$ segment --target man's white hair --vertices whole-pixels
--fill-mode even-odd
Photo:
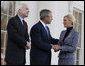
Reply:
[[[14,12],[18,13],[18,10],[21,9],[22,9],[22,8],[25,3],[21,3],[17,5],[19,6],[16,7],[16,11]]]

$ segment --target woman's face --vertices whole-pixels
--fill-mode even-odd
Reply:
[[[64,27],[66,27],[67,28],[72,26],[72,22],[66,17],[64,17],[63,21]]]

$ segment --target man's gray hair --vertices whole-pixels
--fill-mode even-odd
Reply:
[[[44,9],[40,11],[40,18],[41,20],[47,16],[49,16],[50,13],[53,13],[51,11],[47,9]]]

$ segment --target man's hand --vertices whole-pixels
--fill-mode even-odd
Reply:
[[[27,41],[27,43],[25,47],[26,49],[30,49],[31,47],[30,42]]]
[[[59,50],[60,50],[61,46],[59,45],[52,45],[52,49],[53,48],[55,52]]]

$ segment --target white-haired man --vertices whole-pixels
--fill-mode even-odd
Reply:
[[[8,22],[7,28],[8,38],[7,44],[6,55],[5,60],[8,66],[9,65],[25,65],[25,60],[26,62],[25,57],[25,50],[30,48],[29,38],[28,31],[28,27],[25,21],[24,20],[25,17],[28,17],[29,12],[29,8],[28,7],[25,3],[23,3],[19,4],[19,5],[16,10],[17,10],[16,13],[17,11],[17,15],[16,16],[11,18]]]

